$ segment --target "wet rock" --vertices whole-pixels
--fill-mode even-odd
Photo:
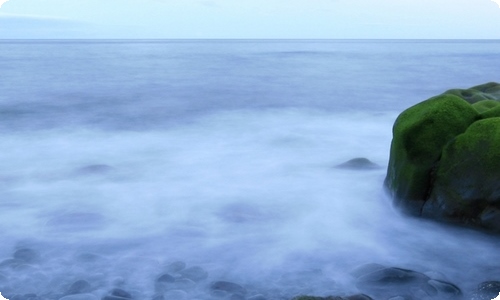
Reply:
[[[357,267],[350,272],[351,275],[356,278],[378,271],[382,270],[386,268],[387,267],[376,263],[369,263]]]
[[[95,295],[86,293],[82,293],[84,294],[80,294],[68,295],[61,298],[58,300],[98,300],[98,299]]]
[[[432,279],[426,282],[436,290],[436,294],[434,295],[439,295],[440,299],[456,299],[462,296],[462,293],[460,289],[455,285],[451,283],[439,280]]]
[[[110,295],[104,297],[100,300],[119,300],[132,299],[132,295],[126,291],[122,289],[118,288],[114,288],[110,293]]]
[[[132,297],[132,295],[124,290],[123,290],[119,288],[116,288],[111,291],[111,295],[114,296],[125,298],[127,298],[131,299]]]
[[[178,273],[183,277],[195,281],[193,282],[198,282],[203,280],[207,278],[209,273],[202,268],[197,266],[195,266],[183,270]]]
[[[369,159],[365,158],[355,158],[348,161],[338,165],[334,167],[337,168],[345,169],[358,170],[370,170],[378,169],[382,168],[378,165],[370,161]]]
[[[71,294],[80,294],[87,293],[91,291],[91,286],[89,282],[85,280],[78,280],[71,285],[66,293],[66,294],[70,295]]]
[[[462,295],[461,290],[455,285],[445,281],[433,279],[422,273],[406,269],[390,267],[381,269],[380,265],[370,264],[355,270],[354,274],[357,275],[356,285],[360,291],[362,291],[377,298],[390,298],[399,297],[411,299],[459,299]]]
[[[172,276],[169,274],[166,273],[162,275],[155,281],[162,283],[175,282],[176,278]]]
[[[496,298],[500,293],[500,281],[488,281],[480,284],[479,284],[477,289],[472,293],[471,300],[490,300]]]
[[[210,286],[211,291],[222,291],[233,294],[239,294],[244,295],[248,292],[245,288],[238,284],[232,282],[224,281],[215,281],[217,282],[213,282]]]
[[[35,250],[27,248],[22,248],[16,250],[13,255],[14,259],[15,259],[28,263],[35,263],[39,261],[40,259],[40,255]]]
[[[500,84],[492,82],[467,89],[459,89],[451,90],[410,107],[399,115],[394,125],[389,164],[385,184],[393,198],[395,206],[409,214],[468,226],[494,232],[500,233],[500,205],[498,201],[500,186],[498,179],[500,175],[500,92]]]
[[[196,286],[196,282],[190,279],[186,278],[179,278],[173,283],[172,288],[174,289],[189,290],[195,287]]]
[[[229,300],[245,300],[245,297],[243,295],[239,294],[232,294],[229,298]]]
[[[186,263],[181,261],[177,261],[170,264],[166,267],[166,271],[169,273],[174,274],[172,273],[177,273],[185,269],[186,267]]]

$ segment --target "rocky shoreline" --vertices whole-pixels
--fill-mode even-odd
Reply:
[[[373,263],[361,265],[349,273],[359,293],[347,294],[333,288],[336,282],[318,270],[313,270],[295,274],[283,274],[275,281],[260,286],[213,277],[208,270],[199,266],[190,266],[181,260],[172,262],[159,267],[162,271],[151,277],[151,291],[137,290],[124,276],[114,276],[111,282],[104,276],[99,276],[99,268],[95,266],[106,261],[100,255],[88,253],[79,255],[79,259],[71,265],[66,265],[67,275],[51,277],[43,268],[55,268],[54,263],[47,264],[40,253],[31,248],[22,248],[16,250],[11,257],[0,262],[0,293],[9,300],[114,300],[145,299],[156,300],[181,299],[215,300],[219,299],[238,300],[401,300],[439,300],[444,299],[489,300],[495,298],[500,292],[500,281],[490,281],[479,283],[475,290],[464,290],[435,271],[423,272]],[[331,295],[311,295],[307,292],[316,285],[325,286],[331,285]],[[88,274],[89,267],[94,267],[97,274]],[[80,274],[72,273],[72,270],[80,270]],[[23,293],[24,286],[29,293]]]

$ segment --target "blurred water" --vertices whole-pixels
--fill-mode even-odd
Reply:
[[[6,269],[0,262],[0,292],[14,294],[36,293],[54,299],[79,278],[89,281],[99,297],[115,286],[134,291],[139,299],[150,299],[154,293],[154,282],[170,263],[179,260],[208,271],[208,281],[223,280],[238,282],[271,299],[286,299],[305,292],[320,295],[357,293],[348,272],[360,264],[373,262],[425,271],[434,271],[466,290],[482,281],[500,278],[499,240],[474,232],[407,218],[394,211],[382,189],[389,152],[392,125],[400,110],[450,88],[463,88],[499,79],[498,42],[436,41],[0,41],[0,189],[0,227],[2,231],[0,259],[9,259],[17,248],[32,248],[42,257],[34,265]],[[333,168],[354,157],[367,157],[381,168],[362,171]],[[191,299],[208,299],[207,290],[199,286],[184,297]],[[314,275],[315,270],[321,270],[321,285]]]

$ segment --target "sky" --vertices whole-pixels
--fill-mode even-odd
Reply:
[[[491,0],[290,0],[7,0],[0,0],[0,39],[28,39],[32,38],[53,39],[74,38],[159,39],[229,39],[233,38],[242,39],[382,39],[500,39],[500,5]]]

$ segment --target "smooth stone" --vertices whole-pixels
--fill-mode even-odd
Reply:
[[[171,274],[164,273],[166,274],[162,274],[156,281],[162,283],[164,283],[175,282],[176,278],[170,275]]]
[[[357,267],[350,272],[348,273],[351,275],[356,278],[378,271],[379,271],[384,269],[388,267],[375,263],[369,263]]]
[[[91,286],[89,282],[85,280],[78,280],[71,285],[66,293],[69,294],[79,294],[86,293],[91,291]]]
[[[232,294],[229,298],[229,300],[245,300],[245,297],[243,295],[239,294]]]
[[[224,291],[229,293],[246,295],[247,291],[245,288],[238,284],[232,282],[224,281],[218,281],[216,282],[215,282],[210,285],[210,289],[214,291]]]
[[[359,277],[356,281],[356,285],[360,291],[365,292],[370,295],[373,294],[376,298],[410,294],[414,294],[424,286],[430,278],[424,274],[410,270],[398,268],[385,268]]]
[[[378,169],[382,168],[378,165],[370,161],[369,159],[365,158],[355,158],[341,164],[335,166],[335,168],[347,169],[356,170],[370,170]]]
[[[98,299],[95,295],[86,293],[84,294],[78,294],[68,295],[61,298],[58,300],[96,300]]]
[[[23,248],[15,251],[12,258],[17,259],[23,261],[27,263],[35,263],[39,261],[40,259],[40,255],[35,251],[31,249],[27,248]]]
[[[176,261],[172,263],[171,263],[166,267],[166,271],[169,273],[177,273],[185,269],[186,267],[186,263],[181,261]]]
[[[183,270],[179,272],[181,276],[192,280],[196,282],[198,282],[208,278],[208,272],[206,272],[203,268],[196,266],[195,266]]]
[[[440,299],[455,299],[461,296],[462,294],[461,290],[455,285],[451,283],[439,280],[432,279],[428,281],[429,286],[430,285],[436,289],[438,295],[439,295]]]
[[[115,288],[111,291],[111,295],[114,296],[116,296],[124,298],[128,298],[131,299],[132,297],[132,295],[124,290],[119,288]]]

